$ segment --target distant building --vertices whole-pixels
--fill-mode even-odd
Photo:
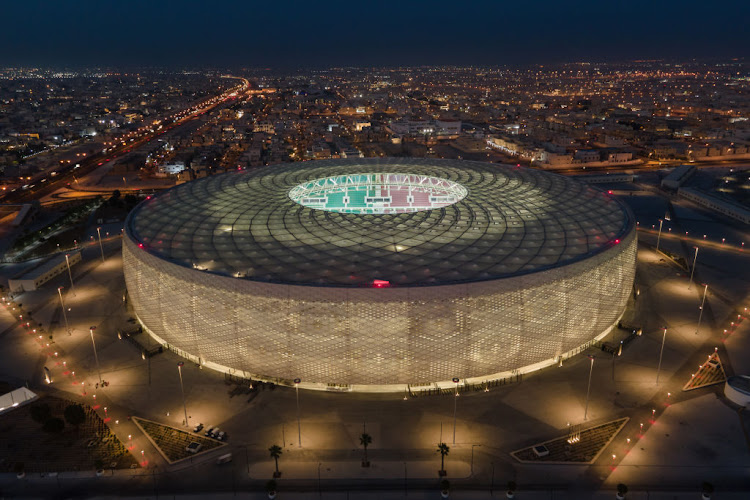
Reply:
[[[574,159],[579,160],[584,163],[591,162],[599,162],[601,159],[601,153],[597,150],[577,150],[574,154]]]
[[[256,123],[254,127],[253,132],[260,132],[268,134],[275,134],[275,128],[273,123],[269,121],[260,122]]]
[[[606,153],[607,163],[622,163],[631,161],[633,158],[633,154],[630,152],[613,152],[609,153]]]
[[[447,137],[460,135],[461,129],[461,121],[457,120],[406,120],[402,121],[395,121],[390,123],[389,127],[392,133],[403,136],[411,136],[426,135],[443,136]]]
[[[158,173],[162,174],[171,175],[178,174],[186,169],[186,165],[184,161],[175,161],[162,165],[157,168]]]
[[[742,206],[720,198],[711,194],[707,193],[691,188],[679,188],[677,194],[715,212],[740,221],[746,224],[750,224],[750,210]]]
[[[683,184],[694,175],[696,171],[696,167],[692,165],[682,165],[673,169],[661,182],[662,188],[677,190]]]
[[[15,278],[9,280],[8,285],[11,292],[17,293],[36,290],[51,279],[67,270],[66,254],[59,254]],[[71,267],[81,261],[81,252],[77,251],[67,255]]]
[[[601,174],[581,175],[575,176],[576,180],[589,184],[621,183],[633,182],[634,178],[633,174],[618,173],[614,174]]]

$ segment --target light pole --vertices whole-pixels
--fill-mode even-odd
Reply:
[[[90,332],[95,359],[96,362],[99,379],[99,383],[102,384],[102,380],[99,362],[97,353],[96,348],[93,332],[96,328],[96,326],[91,326],[90,328]]]
[[[695,250],[694,259],[691,272],[689,284],[688,289],[689,290],[691,289],[693,278],[694,273],[697,259],[698,250],[699,250],[697,246],[696,245]]]
[[[697,335],[699,332],[699,330],[702,318],[703,310],[704,308],[707,291],[707,284],[704,284],[704,292],[700,308],[699,318],[698,321],[695,334]]]
[[[660,238],[662,229],[663,221],[663,219],[659,219],[659,225],[660,223],[659,230],[657,240],[656,249],[657,253],[659,250]]]
[[[455,383],[454,406],[454,411],[453,440],[452,442],[455,446],[456,426],[457,403],[458,394],[459,396],[458,389],[458,384],[460,380],[458,377],[455,377],[451,380]]]
[[[58,286],[58,291],[60,299],[62,311],[66,327],[66,330],[69,336],[71,335],[71,331],[68,322],[62,295],[61,291],[64,287],[60,286],[59,288]]]
[[[659,382],[660,369],[662,361],[664,345],[665,345],[665,341],[667,330],[666,326],[663,329],[663,337],[661,345],[659,360],[657,371],[656,382],[657,386]]]
[[[75,291],[73,281],[72,274],[69,261],[69,256],[67,253],[65,256],[68,271],[71,284],[71,291],[73,294],[74,297],[75,295]]]
[[[184,362],[181,361],[177,364],[179,376],[182,396],[185,419],[185,425],[188,426],[188,416],[186,407],[186,403],[184,391],[183,381],[181,372],[181,368],[184,366]]]
[[[101,238],[100,227],[97,227],[98,239],[101,253],[102,261],[103,262],[105,261],[103,252],[103,248]]]
[[[587,419],[587,414],[589,401],[591,382],[593,370],[593,366],[595,358],[596,357],[592,355],[587,355],[590,360],[590,371],[588,379],[588,386],[587,390],[585,408],[584,417],[584,421],[588,420]]]
[[[296,396],[297,415],[298,425],[298,444],[301,449],[301,427],[300,418],[299,395],[298,389],[301,378],[295,378],[294,380]]]

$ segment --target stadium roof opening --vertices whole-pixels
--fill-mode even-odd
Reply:
[[[423,175],[400,173],[365,173],[338,176],[318,179],[298,185],[289,191],[289,196],[292,201],[309,208],[341,213],[370,214],[388,214],[425,211],[445,207],[461,201],[467,194],[467,189],[458,183],[445,179]]]

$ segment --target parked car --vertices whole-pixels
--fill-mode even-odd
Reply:
[[[214,427],[209,426],[205,432],[204,435],[208,437],[209,436],[211,435],[214,429]],[[218,431],[218,428],[217,429]]]
[[[222,432],[219,432],[216,438],[221,441],[225,441],[227,436],[225,431],[220,431]]]
[[[215,427],[210,434],[210,437],[216,439],[220,431],[219,427]]]
[[[193,432],[198,433],[204,428],[204,425],[202,423],[198,423],[200,424],[196,425],[193,431]]]

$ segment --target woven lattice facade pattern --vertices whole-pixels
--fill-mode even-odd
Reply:
[[[140,205],[128,220],[123,247],[125,275],[129,298],[139,320],[152,335],[182,355],[210,367],[240,375],[288,382],[299,376],[304,382],[381,387],[447,381],[454,377],[479,379],[542,363],[572,351],[606,331],[618,320],[632,291],[637,238],[627,209],[611,197],[554,174],[467,162],[434,162],[422,160],[360,162],[320,162],[224,175],[178,187]],[[377,170],[435,176],[462,184],[469,194],[453,205],[420,212],[372,215],[337,213],[303,207],[287,197],[288,191],[303,182],[342,174],[342,170],[358,173]],[[238,196],[238,186],[262,186],[249,191],[261,197],[252,203]],[[239,207],[261,205],[252,209],[223,208],[227,191],[237,197]],[[372,288],[372,279],[389,280],[391,287]],[[269,226],[276,217],[284,223],[285,231]],[[237,213],[254,210],[248,220]],[[242,247],[243,237],[254,242]],[[420,250],[403,253],[396,248]],[[261,217],[264,229],[255,227]],[[164,219],[173,210],[172,222]]]
[[[425,285],[490,279],[550,268],[591,256],[625,233],[630,222],[621,204],[614,198],[565,177],[541,171],[473,162],[414,159],[362,159],[310,162],[271,167],[251,172],[235,172],[194,181],[172,189],[136,207],[127,225],[127,232],[149,252],[171,261],[203,271],[258,281],[359,287],[379,278],[400,285]],[[445,179],[462,185],[469,192],[460,202],[434,210],[382,215],[343,213],[312,209],[293,202],[288,193],[299,186],[319,178],[373,172],[411,173]]]

